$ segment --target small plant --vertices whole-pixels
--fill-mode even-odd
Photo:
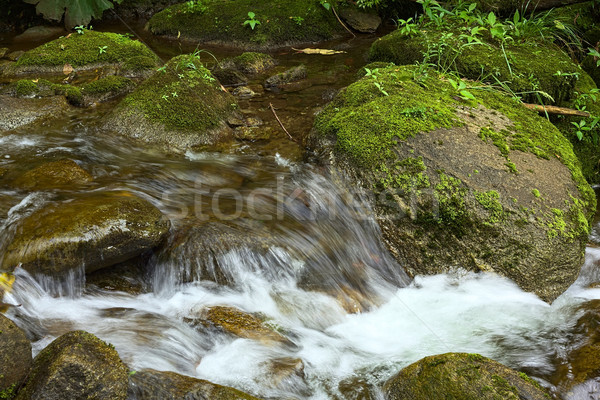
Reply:
[[[304,20],[304,18],[299,16],[292,16],[294,17],[289,17],[299,26],[301,26]]]
[[[261,22],[259,20],[255,19],[256,14],[253,12],[248,12],[248,20],[244,21],[243,25],[246,26],[246,25],[250,25],[251,29],[254,30],[256,26],[261,24]]]
[[[208,7],[204,5],[199,1],[198,1],[191,0],[186,2],[183,11],[184,14],[198,13],[202,13],[206,11]]]
[[[455,80],[451,78],[448,78],[448,80],[451,85],[456,91],[461,99],[465,100],[469,100],[473,101],[476,100],[474,96],[468,89],[469,89],[464,81],[458,78]]]
[[[398,29],[400,29],[402,35],[407,36],[412,36],[417,33],[417,24],[413,22],[413,18],[409,18],[408,20],[399,19],[398,22]]]
[[[589,125],[584,118],[578,122],[574,121],[570,123],[575,126],[576,130],[575,134],[580,141],[584,139],[585,133],[592,132],[600,120],[600,117],[594,117]],[[594,143],[598,143],[598,135],[593,133],[592,137]]]
[[[159,67],[157,70],[157,72],[166,73],[166,66],[161,66],[163,67]]]
[[[106,46],[98,46],[99,51],[99,55],[106,53],[107,48],[108,46],[104,45]]]
[[[588,51],[588,55],[593,56],[597,67],[600,67],[600,53],[598,50],[591,48],[589,48]]]
[[[368,68],[365,68],[366,74],[365,72],[365,77],[369,77],[372,78],[374,86],[385,96],[389,96],[388,92],[384,90],[383,85],[379,80],[379,70],[377,69],[372,70]]]
[[[326,10],[330,10],[331,8],[331,4],[326,0],[320,0],[321,7],[322,5]]]
[[[73,28],[78,34],[83,35],[85,32],[85,27],[82,25],[78,25]]]

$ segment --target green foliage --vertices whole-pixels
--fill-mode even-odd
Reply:
[[[101,18],[103,12],[108,9],[113,8],[113,2],[119,3],[123,0],[23,0],[24,2],[36,5],[36,10],[38,14],[42,14],[45,19],[52,21],[61,21],[64,14],[64,22],[66,27],[70,28],[79,25],[88,25],[92,18]]]
[[[245,21],[244,22],[243,24],[244,26],[249,25],[253,31],[255,29],[256,25],[260,25],[261,23],[259,20],[255,19],[256,14],[253,12],[248,12],[248,14],[247,14],[249,19]]]
[[[325,9],[329,11],[331,8],[331,3],[329,1],[325,0],[320,0],[320,3]]]
[[[379,81],[379,70],[377,69],[372,70],[368,68],[365,67],[365,77],[368,77],[372,79],[374,85],[380,92],[386,96],[390,95],[385,91],[383,87],[383,83]]]

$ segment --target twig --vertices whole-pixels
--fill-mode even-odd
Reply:
[[[523,103],[523,106],[534,111],[537,111],[541,113],[545,113],[558,115],[573,116],[589,117],[590,113],[583,111],[566,108],[563,107],[551,106],[548,105],[544,106],[536,104],[531,104]]]
[[[356,38],[356,35],[342,22],[337,13],[332,3],[331,6],[331,7],[335,16],[340,24],[355,38]]]
[[[290,133],[287,130],[277,115],[273,106],[272,103],[269,103],[269,107],[271,108],[272,112],[279,124],[283,130],[291,140],[297,143],[298,143],[298,141],[292,137]]]

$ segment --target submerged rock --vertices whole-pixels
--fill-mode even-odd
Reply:
[[[402,370],[384,384],[384,391],[388,400],[439,400],[452,399],[477,400],[508,399],[546,400],[550,398],[546,390],[525,374],[513,370],[497,362],[477,354],[455,353],[447,353],[440,355],[427,357],[412,364]]]
[[[246,52],[239,56],[224,60],[212,69],[212,73],[216,76],[223,85],[243,85],[248,82],[248,78],[264,72],[276,65],[276,61],[271,56],[262,53]]]
[[[121,101],[105,120],[105,128],[139,141],[145,142],[167,152],[184,152],[188,150],[218,149],[233,139],[231,131],[225,122],[236,106],[234,98],[221,88],[220,84],[202,64],[198,58],[192,55],[182,55],[172,59],[159,71],[145,81]]]
[[[14,64],[9,64],[0,69],[0,74],[5,76],[31,74],[62,74],[67,63],[75,71],[94,69],[107,65],[120,66],[135,57],[143,56],[155,61],[152,69],[156,69],[160,60],[150,49],[141,42],[130,39],[124,35],[114,33],[98,32],[91,30],[84,30],[82,34],[74,33],[47,43],[26,52]]]
[[[285,85],[294,82],[307,78],[307,71],[305,65],[299,65],[283,72],[272,76],[267,79],[264,84],[265,88],[280,88]]]
[[[400,29],[375,41],[370,50],[370,60],[375,61],[384,61],[402,65],[422,63],[427,52],[437,51],[441,56],[432,57],[425,62],[438,64],[441,69],[454,68],[462,77],[475,80],[481,79],[492,84],[504,83],[515,93],[522,93],[523,98],[529,102],[537,103],[543,92],[551,96],[552,100],[543,96],[544,103],[561,105],[574,97],[575,86],[579,75],[585,73],[573,60],[556,45],[532,42],[516,43],[504,46],[504,52],[499,44],[492,41],[469,45],[463,35],[455,34],[450,37],[446,29],[440,29],[427,25],[414,36],[404,34]],[[506,63],[510,60],[510,66]]]
[[[58,26],[45,26],[41,25],[39,26],[34,26],[27,29],[22,33],[14,37],[12,41],[19,42],[37,42],[44,41],[49,39],[56,38],[61,35],[66,34],[65,28]]]
[[[73,400],[125,400],[127,396],[128,374],[127,368],[120,359],[118,354],[111,345],[105,343],[92,334],[82,331],[73,331],[59,337],[37,355],[33,363],[33,367],[24,386],[18,393],[17,400],[41,399],[54,400],[68,399]]]
[[[277,332],[262,319],[255,315],[243,311],[233,307],[221,306],[214,306],[203,310],[199,318],[193,318],[188,321],[194,325],[201,325],[218,329],[235,336],[260,341],[266,343],[285,343],[289,342],[287,338]]]
[[[321,157],[328,158],[371,194],[385,242],[398,260],[410,274],[437,274],[457,266],[475,271],[494,271],[512,279],[524,290],[533,292],[546,301],[552,301],[575,281],[583,261],[583,253],[595,204],[595,195],[585,180],[570,144],[551,123],[496,91],[471,89],[476,101],[466,101],[459,98],[456,89],[430,71],[428,77],[416,83],[412,67],[391,67],[374,71],[377,79],[367,76],[342,91],[316,119],[311,146],[319,151]]]
[[[26,337],[24,332],[9,319],[0,314],[0,398],[5,399],[11,399],[16,393],[18,389],[29,373],[32,362],[32,353],[31,344]]]
[[[91,175],[72,160],[67,159],[45,163],[37,167],[26,172],[15,180],[14,184],[19,187],[26,189],[42,190],[52,188],[63,188],[75,185],[87,183],[93,179]]]
[[[128,392],[129,395],[128,400],[187,400],[196,399],[225,400],[260,400],[256,398],[233,388],[219,385],[203,380],[181,375],[173,372],[159,371],[150,369],[146,369],[141,371],[137,371],[130,376],[130,380]]]
[[[258,2],[251,0],[226,1],[209,0],[195,3],[182,3],[169,7],[152,17],[147,26],[153,34],[175,36],[211,44],[224,44],[228,46],[249,49],[266,49],[282,47],[296,44],[328,40],[343,35],[344,31],[331,11],[326,9],[317,2],[310,0],[273,0]],[[254,12],[254,20],[258,21],[253,30],[247,21],[251,20],[248,12]]]
[[[83,266],[87,273],[127,260],[150,250],[164,239],[169,229],[169,221],[164,218],[159,210],[151,204],[127,192],[97,194],[79,198],[69,202],[53,204],[34,212],[19,223],[16,235],[6,249],[2,263],[2,269],[12,270],[20,264],[27,272],[51,275],[63,273]]]
[[[14,98],[9,96],[0,95],[0,133],[4,131],[10,130],[34,123],[40,122],[60,116],[69,106],[63,97],[57,97],[38,99]]]

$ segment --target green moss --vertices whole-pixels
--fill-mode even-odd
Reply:
[[[152,57],[145,55],[147,56],[135,56],[127,59],[122,66],[122,70],[126,72],[135,72],[147,70],[156,68],[158,64],[158,61],[156,57]]]
[[[82,88],[82,93],[90,95],[97,94],[103,94],[113,92],[119,92],[133,85],[133,83],[130,79],[118,76],[108,76],[98,80],[85,85]]]
[[[174,58],[158,72],[148,79],[122,101],[118,107],[127,109],[129,113],[142,112],[149,120],[163,124],[166,128],[194,131],[206,131],[219,125],[223,118],[233,110],[234,106],[233,100],[230,95],[222,91],[218,82],[196,57],[189,55],[183,55]]]
[[[15,382],[14,384],[13,384],[7,388],[1,391],[0,392],[0,399],[3,400],[9,400],[15,398],[17,386]]]
[[[77,106],[81,105],[83,102],[83,95],[81,89],[78,87],[66,84],[55,84],[52,86],[56,94],[60,95],[64,95],[70,104]]]
[[[463,235],[473,221],[469,219],[465,201],[465,197],[468,192],[467,188],[463,184],[459,179],[447,175],[442,172],[438,172],[440,181],[434,188],[434,195],[439,205],[438,215],[432,215],[429,217],[434,217],[436,222],[447,226],[453,228],[454,232],[459,236]]]
[[[256,74],[264,71],[274,66],[276,62],[270,55],[262,53],[250,52],[246,52],[232,59],[236,69],[245,74]]]
[[[157,56],[141,42],[132,40],[121,34],[90,31],[86,30],[83,34],[73,34],[57,39],[26,52],[17,62],[17,66],[33,66],[60,67],[68,63],[75,67],[99,64],[111,64],[122,63],[133,57],[143,56],[154,60],[158,60]],[[99,48],[106,46],[105,52],[100,52]]]
[[[541,195],[538,189],[534,189],[533,188],[532,193],[536,198],[539,198]]]
[[[501,221],[505,218],[505,212],[501,202],[499,200],[500,197],[498,192],[493,190],[485,192],[475,192],[474,194],[477,201],[488,211],[490,215],[487,223],[493,224],[497,223]]]
[[[37,83],[27,79],[23,79],[16,82],[15,87],[15,91],[17,96],[22,97],[26,97],[34,95],[38,93]]]
[[[327,10],[314,0],[287,0],[258,2],[251,0],[201,0],[203,6],[192,11],[186,3],[174,5],[154,15],[148,23],[148,27],[153,33],[175,36],[179,35],[203,41],[225,42],[231,45],[240,45],[246,47],[264,47],[285,45],[291,43],[322,41],[340,35],[344,32],[332,12]],[[243,23],[248,19],[247,13],[251,11],[255,13],[255,18],[262,23],[253,29]],[[301,17],[304,21],[299,26],[291,17]]]
[[[407,158],[394,164],[390,170],[384,162],[377,168],[383,177],[380,182],[381,188],[392,188],[399,189],[406,195],[422,189],[430,187],[430,182],[428,176],[422,173],[427,169],[421,157],[417,158]]]

